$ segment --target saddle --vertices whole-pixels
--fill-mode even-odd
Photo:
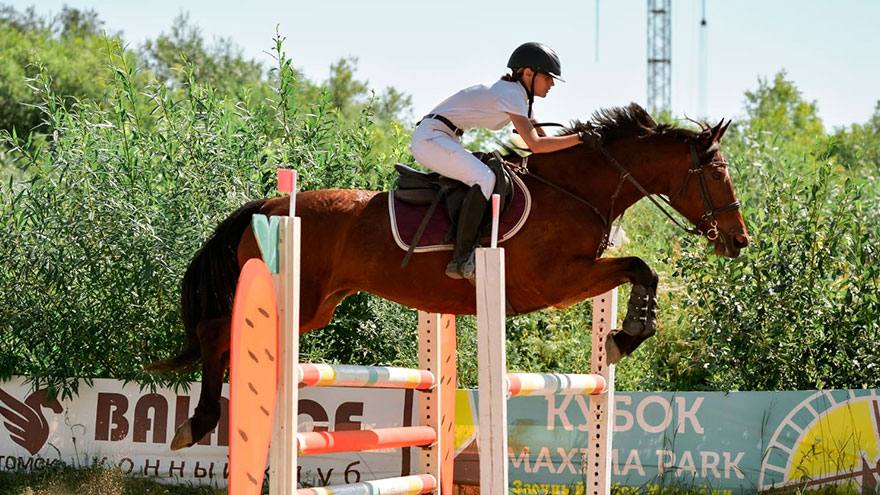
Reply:
[[[431,223],[440,224],[438,228],[446,228],[440,243],[451,243],[453,239],[462,201],[469,188],[465,183],[442,176],[435,172],[422,172],[399,163],[394,165],[398,173],[398,177],[389,199],[392,206],[397,205],[391,209],[395,237],[399,245],[408,244],[402,266],[406,266],[411,256],[418,248],[426,229]],[[494,154],[477,152],[473,154],[494,172],[496,177],[494,193],[501,195],[501,214],[506,213],[517,198],[517,193],[528,195],[520,179],[515,179],[513,173],[501,158]],[[405,230],[406,226],[401,226],[399,217],[393,211],[408,208],[424,211],[418,227],[409,242],[401,242],[399,230]],[[435,219],[436,208],[442,204],[446,216],[441,223]],[[486,233],[491,226],[491,215],[486,215],[483,220],[482,230]],[[444,248],[435,246],[421,247],[425,250],[434,250]],[[436,243],[436,238],[430,243]]]
[[[394,165],[399,174],[393,192],[397,199],[407,204],[420,205],[429,205],[439,197],[444,202],[451,221],[455,223],[462,199],[470,187],[457,180],[442,176],[435,172],[422,172],[400,163]],[[502,212],[509,205],[514,193],[512,185],[511,171],[505,166],[502,159],[491,153],[474,152],[473,154],[490,168],[496,176],[496,180],[493,193],[501,195],[502,205]]]

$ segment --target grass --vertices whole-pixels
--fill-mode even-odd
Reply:
[[[80,469],[68,466],[49,468],[32,473],[0,472],[0,494],[5,495],[197,495],[224,494],[228,491],[205,486],[167,485],[144,478],[128,477],[117,469],[110,469],[99,467]]]
[[[98,467],[83,469],[63,466],[50,468],[33,473],[0,472],[0,495],[212,495],[226,494],[227,490],[201,486],[169,485],[155,482],[148,479],[128,477],[118,470]],[[669,494],[682,495],[733,494],[733,490],[695,486],[691,483],[684,482],[680,485],[665,483],[661,485],[651,485],[632,487],[612,486],[612,494]],[[831,495],[856,493],[858,487],[850,485],[828,486],[810,490],[809,493]],[[480,495],[479,487],[455,485],[454,495]],[[807,492],[802,488],[793,488],[789,490],[781,490],[775,493],[799,494]]]

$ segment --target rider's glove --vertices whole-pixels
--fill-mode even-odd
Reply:
[[[601,146],[602,142],[602,138],[600,134],[596,131],[592,129],[584,129],[577,132],[582,145],[588,149],[593,150],[597,149]]]

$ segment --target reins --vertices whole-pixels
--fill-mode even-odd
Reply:
[[[653,194],[649,193],[616,159],[604,146],[600,146],[599,150],[607,160],[621,172],[621,180],[627,180],[631,183],[661,211],[667,218],[684,231],[690,234],[701,235],[701,231],[695,227],[687,227],[680,222],[672,215],[668,211],[660,202],[655,199]],[[660,199],[669,207],[674,208],[669,200],[659,194]]]
[[[605,147],[600,144],[598,150],[608,162],[612,164],[621,174],[618,187],[612,198],[612,211],[608,213],[613,216],[613,203],[620,191],[620,186],[624,181],[628,181],[632,184],[660,210],[672,223],[688,234],[699,235],[705,235],[710,240],[715,240],[720,235],[714,215],[740,208],[740,204],[738,200],[719,208],[714,208],[703,172],[706,166],[727,166],[726,162],[711,162],[702,166],[694,144],[690,142],[690,149],[691,163],[686,177],[678,194],[683,194],[689,183],[691,174],[698,174],[700,183],[700,190],[704,203],[705,211],[698,224],[693,227],[688,227],[673,216],[666,207],[675,209],[670,200],[662,195],[655,195],[646,190],[632,175]],[[528,156],[524,156],[517,172],[530,176],[542,183],[551,187],[584,204],[592,210],[602,222],[606,230],[614,219],[607,217],[600,212],[598,208],[579,196],[548,180],[536,174],[528,169]],[[534,127],[565,127],[558,123],[536,123]],[[712,221],[704,234],[700,227],[708,221]],[[658,196],[666,206],[653,197]]]

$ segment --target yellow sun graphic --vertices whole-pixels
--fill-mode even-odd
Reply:
[[[781,487],[811,487],[833,484],[853,484],[869,490],[877,489],[877,476],[880,472],[880,397],[873,395],[838,397],[827,391],[821,391],[800,403],[782,422],[772,438],[762,466],[759,485],[764,490]]]

